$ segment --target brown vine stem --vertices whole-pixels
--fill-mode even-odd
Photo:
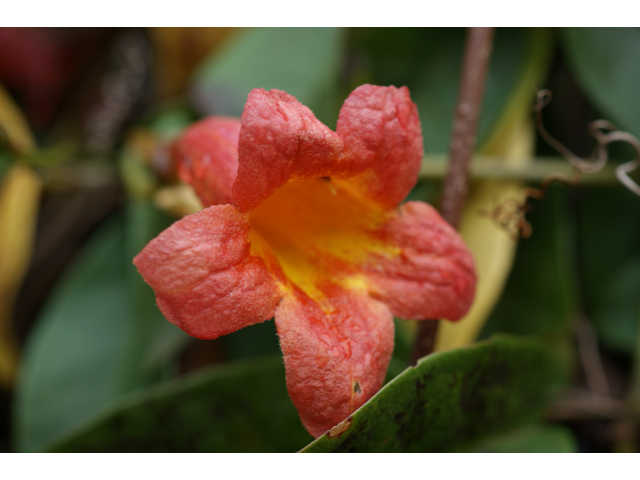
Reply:
[[[469,165],[476,142],[476,134],[484,93],[486,76],[488,69],[495,31],[494,27],[468,28],[462,68],[461,81],[455,114],[450,150],[449,170],[444,182],[441,209],[441,216],[455,228],[458,224],[465,201],[468,189]],[[432,352],[438,325],[438,320],[427,320],[419,323],[418,331],[411,358],[411,365],[415,365],[420,358]]]

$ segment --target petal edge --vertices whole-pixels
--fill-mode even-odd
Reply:
[[[421,127],[416,105],[411,101],[408,87],[386,87],[370,85],[362,85],[351,93],[342,107],[335,132],[344,140],[344,150],[340,159],[341,163],[351,165],[352,172],[339,176],[345,183],[387,208],[394,208],[405,198],[416,183],[423,155],[423,140]]]
[[[239,119],[224,117],[210,117],[196,123],[187,129],[171,146],[171,156],[180,180],[193,186],[203,205],[207,206],[230,203],[232,187],[237,175],[238,163],[238,141],[241,125]]]
[[[178,221],[150,242],[134,259],[134,263],[145,280],[155,291],[158,305],[166,318],[192,336],[203,339],[212,339],[250,325],[272,318],[281,296],[278,286],[262,260],[250,254],[248,217],[230,205],[213,206]]]
[[[299,291],[284,296],[276,312],[276,325],[284,357],[288,393],[299,413],[302,422],[312,436],[317,437],[346,418],[376,393],[382,386],[393,349],[394,328],[393,319],[387,307],[368,296],[364,291],[356,292],[343,290],[335,285],[325,290],[329,297],[328,302],[321,305]]]
[[[232,202],[243,212],[250,211],[291,178],[305,178],[329,175],[342,149],[342,140],[338,135],[316,119],[310,109],[302,105],[292,96],[280,90],[272,90],[254,89],[249,95],[243,112],[238,151],[238,175],[232,191]]]
[[[443,318],[455,321],[461,318],[469,310],[475,294],[476,276],[473,258],[460,236],[439,214],[434,208],[424,202],[407,202],[400,207],[398,216],[388,221],[378,233],[385,241],[400,248],[400,254],[391,258],[373,254],[362,267],[370,283],[370,294],[388,305],[394,315],[401,318],[418,320]]]

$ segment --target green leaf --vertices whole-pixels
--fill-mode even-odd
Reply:
[[[12,155],[4,151],[0,147],[0,182],[5,174],[9,171],[11,166],[15,160]]]
[[[187,127],[197,119],[194,113],[185,105],[178,103],[165,106],[161,109],[152,113],[151,117],[148,122],[153,132],[159,137],[165,140],[171,140],[177,136]]]
[[[134,394],[113,407],[99,418],[68,436],[49,449],[58,452],[293,452],[304,446],[311,438],[301,424],[296,411],[287,394],[282,359],[278,356],[231,363],[209,368],[183,379],[172,381],[139,394]]]
[[[410,361],[416,330],[416,322],[408,321],[396,318],[394,318],[395,333],[394,344],[394,349],[387,372],[385,379],[385,384],[403,372]]]
[[[584,91],[605,116],[619,127],[640,136],[640,109],[637,101],[640,83],[640,31],[636,28],[566,28],[561,30],[565,52],[578,82]]]
[[[636,347],[638,335],[638,320],[640,316],[640,231],[640,201],[631,193],[621,188],[592,188],[584,190],[579,212],[578,251],[582,268],[585,302],[589,319],[593,322],[600,340],[604,346],[618,353],[632,355]]]
[[[120,216],[112,219],[95,233],[58,285],[37,321],[27,343],[15,401],[15,446],[18,451],[37,451],[54,438],[86,421],[116,398],[132,390],[156,383],[169,376],[176,351],[188,337],[176,327],[165,321],[156,306],[152,291],[140,278],[131,262],[132,253],[167,223],[156,218],[147,205],[130,206],[128,223]]]
[[[577,310],[577,292],[575,238],[575,231],[568,208],[568,192],[566,186],[555,185],[551,187],[546,198],[533,202],[533,211],[527,214],[527,219],[532,225],[532,234],[530,238],[521,240],[518,246],[515,262],[501,298],[481,333],[480,338],[485,338],[496,332],[550,336],[559,338],[568,334]]]
[[[279,353],[280,349],[277,333],[274,321],[266,321],[261,323],[245,327],[237,331],[217,339],[223,346],[224,350],[231,359],[238,360],[264,355]]]
[[[472,451],[484,453],[577,453],[577,442],[572,432],[565,427],[554,425],[545,426],[540,425],[526,427],[503,435],[488,439],[475,446]]]
[[[496,335],[493,339],[466,348],[433,354],[421,360],[416,367],[411,367],[388,384],[350,417],[350,427],[335,439],[326,434],[310,444],[302,451],[309,452],[405,452],[458,450],[485,436],[527,424],[539,418],[557,386],[561,383],[566,375],[566,361],[560,353],[539,340]]]
[[[197,105],[205,114],[240,116],[249,93],[253,88],[280,89],[294,96],[304,105],[308,106],[322,122],[337,118],[334,99],[330,98],[332,88],[337,82],[343,50],[343,31],[337,28],[260,28],[240,31],[223,47],[206,60],[195,75],[193,85]]]
[[[126,207],[126,248],[124,258],[127,276],[125,280],[130,301],[130,328],[126,339],[125,352],[121,361],[122,366],[119,377],[122,383],[122,391],[128,391],[146,385],[150,385],[165,379],[170,372],[178,351],[189,341],[190,337],[177,327],[166,320],[156,305],[155,294],[149,285],[145,283],[142,277],[132,263],[133,257],[139,253],[149,241],[171,224],[173,220],[160,211],[148,200],[131,200]]]
[[[60,284],[42,313],[27,342],[16,393],[15,422],[16,448],[20,451],[37,451],[55,435],[91,416],[98,408],[121,392],[110,383],[115,367],[114,362],[122,352],[122,341],[128,329],[128,301],[125,282],[121,281],[126,273],[120,257],[124,243],[123,223],[119,217],[103,227],[90,242]]]

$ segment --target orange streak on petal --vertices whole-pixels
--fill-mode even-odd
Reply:
[[[341,283],[344,279],[360,274],[358,264],[363,262],[372,250],[383,256],[391,256],[400,252],[394,246],[379,240],[370,233],[383,225],[393,214],[380,209],[374,202],[364,203],[357,200],[346,190],[325,179],[310,179],[302,181],[290,181],[267,199],[256,209],[251,219],[253,252],[266,260],[266,250],[276,259],[285,277],[312,298],[319,302],[323,296],[317,286],[320,281],[328,279],[334,283]]]

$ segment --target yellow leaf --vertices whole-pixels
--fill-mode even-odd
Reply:
[[[4,176],[0,189],[0,384],[8,388],[13,382],[17,368],[18,352],[17,344],[11,323],[14,301],[30,261],[38,209],[41,184],[35,173],[29,168],[21,164],[17,164]]]
[[[509,234],[480,212],[490,210],[504,200],[510,198],[521,200],[524,184],[519,181],[488,180],[472,182],[459,229],[476,261],[478,280],[475,300],[468,314],[458,322],[441,322],[436,339],[435,351],[449,350],[467,345],[475,340],[500,297],[514,260],[516,244]],[[522,163],[533,157],[535,133],[531,119],[535,82],[540,80],[548,65],[550,40],[548,31],[540,29],[533,32],[530,38],[530,59],[516,90],[493,135],[482,150],[482,154],[503,157],[506,162],[514,164]]]
[[[204,208],[194,189],[189,185],[182,183],[177,184],[161,188],[156,191],[153,200],[156,207],[161,210],[175,217],[181,217],[198,212]]]
[[[11,322],[14,302],[30,261],[38,209],[41,185],[39,179],[31,169],[17,162],[3,178],[0,187],[0,385],[10,388],[15,377],[18,361],[18,348]],[[0,125],[14,148],[22,154],[31,153],[35,147],[33,138],[25,120],[4,89],[0,85]]]
[[[459,229],[465,241],[475,258],[478,278],[475,300],[468,314],[458,322],[442,322],[439,327],[435,351],[447,350],[464,346],[474,341],[500,296],[512,265],[516,247],[516,243],[509,234],[494,223],[487,216],[481,216],[479,212],[488,210],[507,198],[520,198],[523,187],[523,182],[491,180],[472,183]],[[512,161],[525,160],[531,156],[534,137],[529,119],[525,118],[511,127],[510,143],[504,143],[504,149],[500,152],[495,151],[486,153],[506,155]]]

